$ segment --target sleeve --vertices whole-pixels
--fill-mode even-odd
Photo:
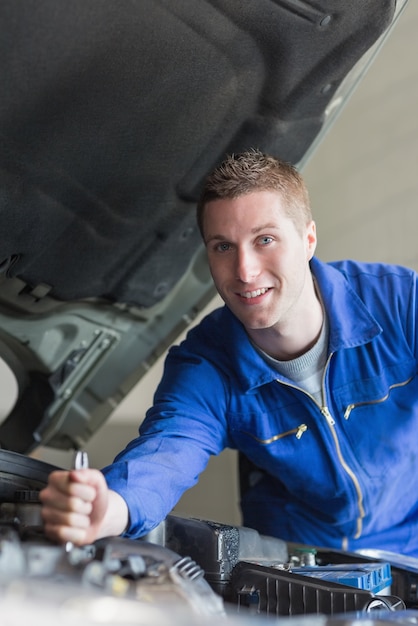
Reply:
[[[166,358],[163,376],[155,394],[153,406],[148,410],[137,437],[117,456],[112,464],[102,470],[110,488],[119,493],[127,503],[130,515],[130,524],[124,536],[134,538],[146,534],[167,516],[185,491],[197,483],[199,475],[206,467],[210,456],[218,454],[229,444],[226,425],[227,387],[225,378],[213,364],[189,351],[186,345],[173,347]]]

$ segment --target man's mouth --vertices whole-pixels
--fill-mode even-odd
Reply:
[[[261,288],[259,289],[240,293],[239,295],[244,298],[248,299],[255,298],[266,293],[270,289],[268,288]]]

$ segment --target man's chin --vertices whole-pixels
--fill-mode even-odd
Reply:
[[[249,304],[244,303],[241,305],[237,306],[236,301],[233,307],[230,302],[224,300],[228,307],[235,316],[244,326],[248,330],[263,330],[271,326],[270,319],[267,319],[265,316],[261,317],[256,315],[255,308],[256,305],[252,306]]]
[[[255,319],[248,316],[243,315],[239,315],[233,311],[235,315],[243,325],[247,331],[257,332],[261,332],[267,329],[271,326],[266,320]]]

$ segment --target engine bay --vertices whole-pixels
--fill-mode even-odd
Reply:
[[[28,609],[46,625],[45,614],[63,613],[65,619],[78,614],[83,619],[99,619],[85,624],[106,623],[118,624],[169,623],[172,618],[192,624],[218,617],[240,623],[248,619],[307,620],[320,615],[323,624],[339,623],[343,616],[346,624],[382,624],[388,619],[401,623],[418,623],[418,560],[378,551],[360,554],[290,543],[262,535],[250,528],[228,525],[213,521],[170,515],[146,537],[136,540],[114,537],[102,539],[89,546],[56,545],[49,541],[43,532],[39,494],[54,466],[13,452],[0,451],[0,595],[5,611],[19,612],[19,620]],[[101,607],[105,597],[112,607],[103,618]]]

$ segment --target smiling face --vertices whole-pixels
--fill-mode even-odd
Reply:
[[[255,191],[233,198],[219,198],[206,204],[203,217],[203,231],[211,273],[218,292],[229,308],[243,324],[257,344],[259,332],[267,330],[285,334],[296,332],[306,324],[312,310],[318,311],[318,303],[313,286],[309,265],[316,246],[316,234],[314,221],[297,228],[294,221],[287,215],[280,192],[272,191]]]

